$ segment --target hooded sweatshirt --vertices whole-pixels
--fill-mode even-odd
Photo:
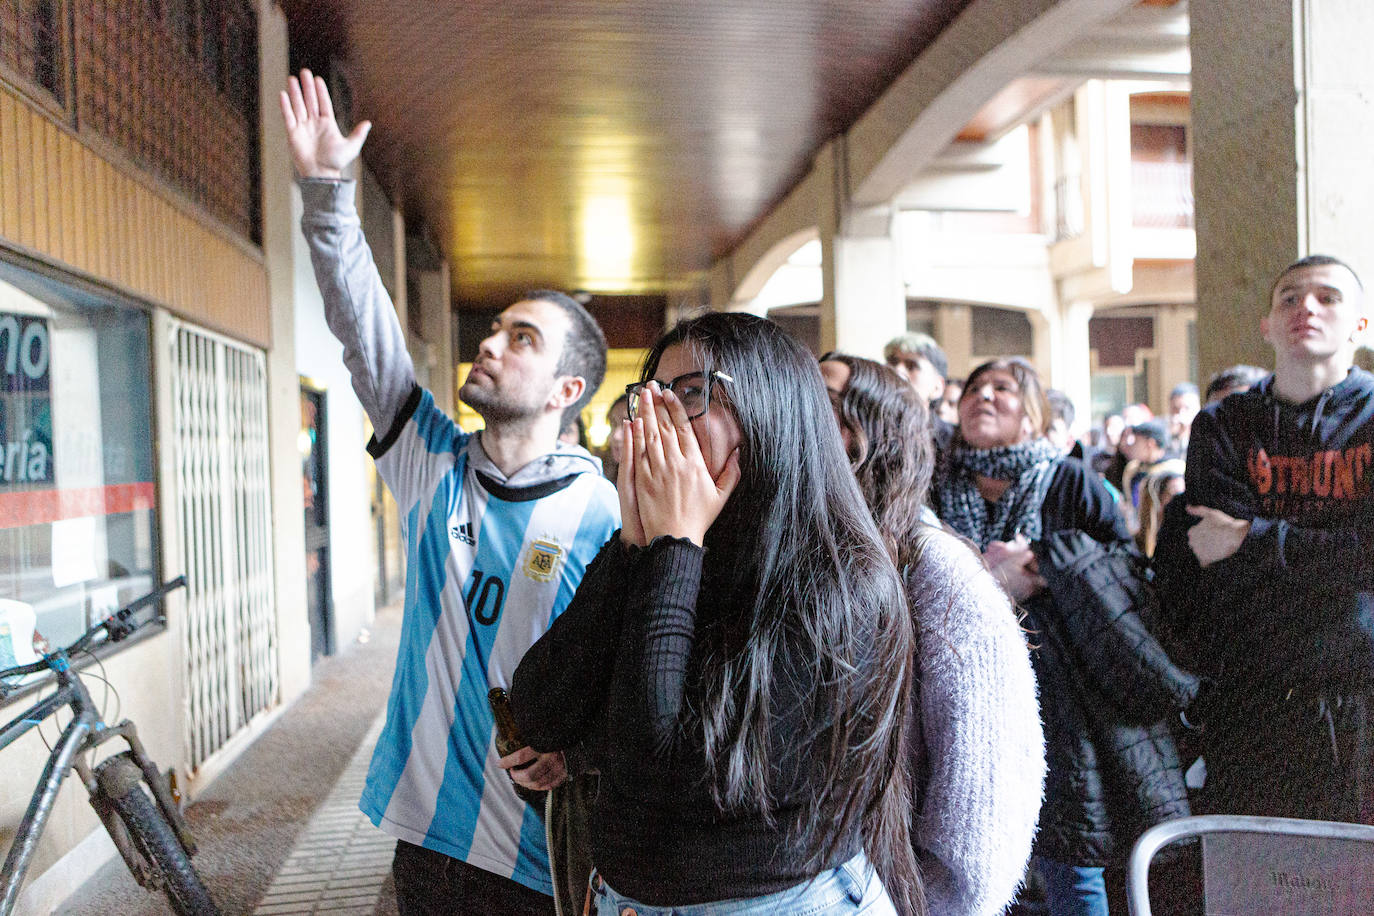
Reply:
[[[1169,507],[1156,558],[1160,581],[1178,628],[1188,632],[1197,660],[1225,691],[1258,689],[1308,693],[1367,692],[1374,681],[1374,494],[1374,376],[1355,367],[1344,380],[1302,404],[1289,404],[1274,396],[1272,376],[1250,391],[1234,394],[1204,409],[1194,420],[1187,462],[1185,500],[1175,500]],[[1183,511],[1186,504],[1209,506],[1252,525],[1236,554],[1202,570],[1188,546],[1187,532],[1195,520]]]
[[[367,447],[398,505],[406,549],[406,585],[403,627],[385,726],[376,745],[360,806],[376,825],[394,837],[461,860],[549,895],[553,891],[543,828],[535,811],[520,800],[498,765],[488,688],[507,687],[521,657],[567,606],[587,564],[619,525],[618,497],[594,457],[579,447],[551,444],[549,451],[507,476],[486,455],[479,435],[465,433],[435,405],[432,395],[418,386],[401,328],[367,246],[353,202],[353,182],[303,180],[303,225],[330,329],[342,343],[353,386],[377,433]]]

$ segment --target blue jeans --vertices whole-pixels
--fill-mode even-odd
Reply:
[[[791,916],[848,916],[853,913],[868,916],[896,916],[896,911],[881,881],[864,853],[860,853],[847,862],[806,882],[776,893],[754,898],[743,898],[681,906],[649,906],[617,893],[594,871],[591,880],[592,894],[598,916],[620,916],[628,907],[639,916],[774,916],[785,913]]]
[[[1049,916],[1110,916],[1102,867],[1079,867],[1037,857],[1032,860],[1034,866],[1040,873],[1046,885],[1046,899]]]

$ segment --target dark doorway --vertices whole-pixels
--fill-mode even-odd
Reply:
[[[302,382],[300,407],[302,422],[299,442],[302,464],[308,617],[311,636],[311,658],[312,664],[323,655],[333,654],[335,650],[332,620],[332,597],[330,585],[326,393]]]

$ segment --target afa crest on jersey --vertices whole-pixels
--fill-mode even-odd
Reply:
[[[567,551],[565,546],[557,539],[551,536],[542,536],[532,540],[526,545],[524,557],[521,567],[524,574],[529,578],[539,582],[552,582],[557,578]]]

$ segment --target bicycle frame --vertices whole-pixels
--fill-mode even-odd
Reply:
[[[90,795],[93,806],[126,863],[140,884],[147,886],[153,877],[98,787],[95,774],[81,755],[112,739],[121,737],[129,746],[132,757],[155,800],[189,855],[196,851],[188,827],[156,765],[149,758],[138,737],[135,726],[128,719],[112,727],[103,723],[85,686],[69,666],[65,653],[56,653],[47,659],[60,684],[58,690],[25,710],[0,729],[0,752],[65,706],[72,710],[73,718],[54,747],[0,872],[0,916],[8,916],[13,910],[27,870],[67,772],[75,768]]]
[[[83,685],[73,676],[61,685],[56,693],[41,700],[0,729],[0,751],[66,706],[70,706],[75,714],[73,721],[68,725],[50,755],[42,776],[19,827],[0,874],[3,878],[3,891],[0,895],[0,914],[9,914],[15,905],[26,872],[50,814],[64,778],[98,722],[98,716]]]

